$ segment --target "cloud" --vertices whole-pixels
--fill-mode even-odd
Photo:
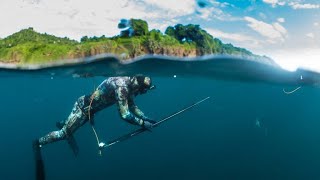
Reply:
[[[262,21],[257,20],[251,17],[245,17],[244,20],[250,23],[247,25],[252,29],[257,32],[261,35],[269,39],[266,40],[270,43],[276,43],[279,41],[284,42],[284,41],[287,36],[287,31],[282,25],[277,22],[273,23],[274,24],[269,24]]]
[[[214,12],[214,8],[212,7],[210,8],[204,8],[197,10],[197,14],[198,14],[200,18],[207,20],[211,20],[211,16],[213,13],[211,12]]]
[[[264,3],[271,4],[272,7],[281,6],[287,5],[294,9],[318,9],[320,8],[320,4],[301,3],[301,0],[300,0],[293,2],[290,0],[281,0],[283,1],[275,0],[263,0]]]
[[[194,17],[201,18],[207,21],[217,20],[226,21],[240,20],[221,10],[221,8],[232,7],[232,5],[227,3],[220,3],[214,0],[208,0],[208,7],[199,9],[197,17],[194,11],[197,11],[197,5],[195,0],[161,0],[92,0],[88,1],[68,0],[57,0],[53,1],[47,0],[0,0],[0,38],[5,37],[24,28],[32,27],[39,32],[51,34],[62,37],[66,36],[72,39],[80,40],[82,36],[102,36],[100,35],[113,36],[119,34],[120,30],[116,27],[120,19],[136,18],[146,20],[150,26],[150,28],[154,28],[162,30],[166,28],[165,25],[172,24],[174,19],[179,20],[175,23],[186,23],[182,21]]]
[[[308,4],[310,3],[306,4],[301,4],[297,2],[290,2],[289,5],[290,6],[294,9],[319,9],[320,7],[320,5],[318,4]]]
[[[276,7],[277,5],[282,6],[284,6],[286,3],[284,1],[274,0],[264,0],[262,1],[268,4],[271,4],[273,6],[271,7]]]
[[[266,19],[267,17],[264,13],[260,12],[259,15],[259,17],[263,18],[261,19]]]
[[[160,22],[156,22],[154,21],[148,22],[149,30],[156,29],[162,31],[160,32],[165,32],[166,28],[169,26],[173,26],[179,23],[176,19],[172,19],[168,20],[165,20]]]
[[[234,5],[227,3],[222,3],[212,0],[208,1],[200,1],[206,3],[206,6],[202,8],[203,7],[197,7],[196,10],[197,16],[207,21],[217,20],[224,21],[237,21],[241,19],[237,17],[234,17],[225,11],[224,12],[223,8],[230,7],[234,8]]]
[[[287,30],[281,25],[277,22],[276,22],[272,24],[274,29],[281,33],[282,35],[286,35],[287,34]]]
[[[6,15],[5,19],[0,21],[0,28],[1,26],[0,37],[7,36],[24,28],[30,27],[34,27],[36,31],[45,32],[59,36],[67,36],[73,39],[80,39],[83,35],[94,36],[94,35],[99,36],[103,35],[112,36],[119,33],[117,26],[118,21],[122,18],[157,18],[161,17],[161,14],[157,12],[147,12],[144,7],[141,6],[137,3],[133,3],[128,0],[109,0],[107,4],[102,0],[79,1],[75,0],[36,1],[28,0],[30,1],[18,0],[5,0],[5,6],[0,6],[0,12],[2,16]]]
[[[155,6],[169,13],[171,13],[172,16],[181,16],[193,13],[195,10],[196,5],[196,1],[194,0],[159,0],[142,0],[148,5],[150,5]]]
[[[249,49],[255,49],[260,48],[263,46],[264,42],[261,41],[256,39],[253,37],[246,35],[238,33],[228,33],[217,29],[209,28],[204,28],[206,31],[214,37],[221,39],[224,43],[232,43],[233,45]]]
[[[234,5],[226,2],[223,2],[219,4],[221,5],[219,6],[224,7],[236,7]]]
[[[234,5],[227,2],[219,2],[215,0],[196,0],[196,3],[197,1],[199,7],[202,8],[215,6],[216,7],[223,7],[221,8],[230,7],[235,7]]]
[[[168,21],[178,17],[192,14],[194,12],[196,4],[194,0],[178,0],[174,1],[168,0],[157,1],[151,0],[141,0],[137,1],[131,0],[92,0],[88,1],[66,0],[57,0],[53,1],[47,0],[1,0],[0,5],[0,37],[5,37],[24,28],[33,27],[36,31],[43,32],[63,37],[66,36],[78,40],[84,35],[93,36],[102,36],[100,35],[113,36],[119,34],[119,30],[117,27],[119,20],[123,18],[127,19],[132,18],[137,18],[146,20],[150,24]]]
[[[313,25],[317,27],[320,25],[318,22],[314,22]]]
[[[227,33],[216,29],[210,28],[206,28],[206,31],[210,34],[215,37],[220,38],[226,39],[239,42],[252,41],[250,42],[255,41],[255,39],[249,36],[235,33]]]
[[[285,19],[283,18],[278,18],[277,21],[281,23],[284,23],[285,21]]]
[[[210,8],[202,8],[197,10],[197,12],[200,18],[204,19],[208,21],[212,20],[213,19],[225,20],[228,18],[224,18],[229,15],[223,14],[225,13],[221,10],[217,8],[213,7],[208,7]]]
[[[312,33],[307,33],[306,36],[313,39],[314,37],[315,39],[315,35]]]

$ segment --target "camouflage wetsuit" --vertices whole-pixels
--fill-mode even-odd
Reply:
[[[39,144],[42,145],[65,139],[72,135],[77,129],[83,125],[88,121],[90,115],[90,120],[92,120],[94,113],[95,113],[113,104],[117,103],[121,118],[125,120],[130,123],[142,126],[144,121],[148,119],[138,107],[134,103],[133,99],[136,93],[132,85],[132,81],[131,77],[110,77],[102,82],[92,94],[90,95],[81,96],[75,103],[71,113],[68,118],[63,124],[62,128],[60,130],[51,132],[45,136],[39,139]],[[91,108],[89,113],[89,107]]]

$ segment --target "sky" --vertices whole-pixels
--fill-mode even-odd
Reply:
[[[158,29],[164,32],[167,27],[179,24],[197,24],[213,36],[220,39],[224,43],[230,43],[235,46],[245,48],[256,54],[265,55],[273,59],[284,68],[291,70],[301,67],[320,71],[320,0],[314,0],[92,0],[88,1],[72,0],[0,0],[0,39],[26,28],[33,27],[36,31],[77,40],[84,36],[100,36],[105,35],[109,37],[120,34],[117,25],[121,19],[139,18],[147,21],[150,29]]]

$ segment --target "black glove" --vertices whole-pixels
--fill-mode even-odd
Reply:
[[[144,121],[147,121],[153,124],[157,123],[158,122],[154,120],[149,118],[145,118],[147,119],[144,119]]]
[[[156,122],[157,121],[149,120],[144,120],[142,126],[142,127],[147,129],[150,130],[152,130],[150,129],[154,127],[153,126]]]
[[[157,122],[152,119],[146,116],[144,116],[143,115],[142,120],[152,122],[150,123],[155,123]]]

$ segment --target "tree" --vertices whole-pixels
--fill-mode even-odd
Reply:
[[[175,38],[181,43],[185,42],[192,43],[194,42],[197,46],[199,48],[200,54],[211,54],[213,51],[214,41],[212,36],[205,31],[201,29],[199,25],[197,25],[191,24],[187,25],[178,24],[173,27],[168,27],[165,32],[166,34]]]
[[[81,42],[85,42],[89,40],[88,36],[83,36],[80,40]]]
[[[154,29],[149,32],[149,37],[152,39],[159,41],[162,34],[160,31],[161,30],[156,30]]]
[[[142,36],[147,35],[149,31],[148,30],[148,25],[146,21],[139,19],[131,19],[129,20],[123,19],[122,18],[118,24],[118,28],[121,29],[122,29],[120,33],[120,37],[140,36]]]
[[[175,36],[175,28],[171,26],[167,27],[167,29],[165,30],[165,34],[166,34],[177,39]]]
[[[130,21],[132,29],[133,29],[133,35],[136,36],[140,36],[147,35],[149,31],[148,29],[148,25],[146,21],[139,19],[131,19]]]

